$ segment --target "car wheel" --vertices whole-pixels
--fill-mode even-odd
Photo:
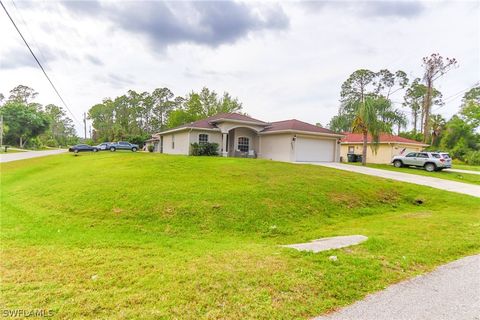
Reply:
[[[403,165],[402,161],[398,160],[395,160],[394,162],[394,166],[397,168],[401,168]]]
[[[137,150],[136,146],[135,148],[134,146],[131,150],[133,151],[131,152],[136,152]]]
[[[424,167],[426,171],[431,172],[432,172],[436,170],[436,168],[435,164],[431,163],[426,163]]]
[[[94,147],[93,152],[97,152],[99,150],[95,148]]]
[[[79,151],[80,150],[76,149],[75,148],[74,153],[78,153]]]
[[[110,147],[110,151],[113,152],[117,150],[113,147]]]

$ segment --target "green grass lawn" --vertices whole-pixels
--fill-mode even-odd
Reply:
[[[13,149],[8,148],[6,153],[5,150],[2,146],[2,148],[0,148],[0,154],[6,154],[13,153],[24,152],[23,150]]]
[[[430,271],[437,266],[462,257],[480,252],[480,199],[458,194],[316,166],[247,159],[169,156],[149,153],[119,153],[102,152],[78,155],[66,154],[1,164],[1,309],[51,309],[58,319],[307,319],[353,302],[396,282]],[[329,236],[361,234],[369,237],[368,241],[353,247],[313,254],[280,247],[277,245],[302,242]],[[337,255],[338,261],[329,261],[330,255]]]
[[[422,168],[410,167],[397,168],[392,165],[386,164],[367,164],[368,167],[387,170],[407,173],[420,175],[427,176],[444,179],[473,184],[480,185],[480,175],[474,174],[467,174],[450,171],[428,172]],[[353,165],[361,165],[361,163],[347,163]],[[454,168],[460,169],[458,165],[453,165]]]
[[[462,164],[458,164],[454,163],[452,168],[464,170],[476,171],[480,171],[480,166],[468,165]]]

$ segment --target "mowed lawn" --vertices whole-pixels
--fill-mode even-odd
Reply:
[[[307,319],[353,302],[398,281],[432,270],[437,266],[464,256],[480,253],[480,199],[423,187],[315,166],[245,159],[188,157],[141,153],[102,152],[76,156],[67,154],[1,164],[1,309],[51,309],[57,319]],[[282,248],[277,245],[303,242],[322,237],[363,233],[370,239],[358,246],[313,254]],[[330,255],[337,255],[338,261],[329,261]]]
[[[422,168],[410,167],[397,168],[392,165],[388,164],[367,164],[368,167],[387,170],[419,175],[437,178],[449,180],[466,183],[480,185],[480,175],[476,174],[468,174],[445,170],[447,171],[432,172],[428,172]],[[456,169],[470,170],[472,169],[464,169],[454,163],[452,167]],[[362,165],[359,163],[347,163],[354,165]]]
[[[480,171],[480,166],[469,165],[453,163],[453,168],[458,169],[465,170],[476,171]]]

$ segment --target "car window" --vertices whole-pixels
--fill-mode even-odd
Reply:
[[[426,153],[419,153],[417,156],[417,157],[422,158],[429,158],[428,154]]]
[[[433,153],[431,154],[432,156],[433,157],[438,159],[442,157],[441,156],[440,154]]]
[[[441,154],[442,157],[446,159],[450,159],[450,158],[449,154]]]
[[[416,157],[417,154],[413,152],[409,153],[405,156],[408,157]]]

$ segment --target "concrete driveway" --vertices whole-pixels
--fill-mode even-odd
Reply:
[[[52,155],[63,153],[68,151],[64,149],[58,150],[54,150],[31,151],[30,151],[13,153],[6,153],[0,154],[0,163],[2,163],[14,161],[27,159]]]
[[[340,163],[329,163],[326,162],[322,163],[303,163],[308,164],[318,165],[341,170],[380,177],[405,182],[427,186],[447,191],[465,194],[477,197],[480,197],[480,185],[469,184],[453,181],[437,178],[417,175],[400,172],[390,171],[379,169],[360,166],[351,165]]]
[[[393,285],[378,293],[369,296],[365,299],[329,315],[318,317],[313,320],[375,320],[379,319],[400,320],[421,320],[425,319],[446,320],[454,319],[475,320],[480,319],[480,254],[464,258],[442,266],[431,273],[421,276]]]
[[[467,174],[473,174],[480,175],[480,171],[467,170],[459,169],[446,169],[443,171],[449,172],[453,172]]]

